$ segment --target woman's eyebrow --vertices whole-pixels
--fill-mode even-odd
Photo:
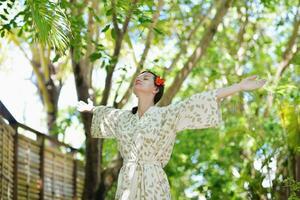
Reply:
[[[147,74],[143,76],[145,77],[147,77],[148,75],[148,77],[152,75],[149,74]],[[137,77],[144,77],[142,76],[144,75],[140,75]]]

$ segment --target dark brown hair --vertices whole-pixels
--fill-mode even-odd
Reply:
[[[140,73],[141,74],[147,72],[153,74],[154,76],[154,80],[153,78],[154,84],[154,85],[158,87],[159,90],[154,97],[154,104],[155,104],[160,100],[163,95],[164,90],[164,86],[162,85],[157,85],[155,82],[155,81],[157,77],[157,75],[153,72],[149,70],[146,70]],[[132,108],[131,112],[134,114],[137,112],[138,108],[138,106],[136,106]]]

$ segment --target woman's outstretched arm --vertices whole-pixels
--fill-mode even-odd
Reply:
[[[255,79],[258,77],[255,75],[253,76],[252,76],[242,80],[240,83],[235,84],[228,87],[222,88],[217,89],[217,99],[219,100],[228,96],[230,96],[236,93],[241,91],[254,90],[259,88],[263,86],[266,82],[266,80],[262,79],[263,80],[259,80]]]

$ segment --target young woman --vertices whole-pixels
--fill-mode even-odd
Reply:
[[[135,80],[133,91],[138,99],[138,106],[131,109],[133,110],[117,109],[112,107],[100,105],[95,107],[89,98],[87,104],[82,101],[78,101],[78,110],[82,112],[92,112],[93,114],[91,129],[92,136],[98,138],[113,138],[117,139],[119,150],[123,159],[123,164],[118,177],[117,189],[115,197],[116,200],[148,200],[152,199],[163,200],[171,200],[169,183],[166,174],[163,169],[169,161],[175,141],[176,134],[180,131],[187,129],[198,129],[218,126],[222,121],[221,112],[218,105],[220,99],[241,91],[258,89],[265,84],[265,80],[256,80],[257,76],[252,76],[243,80],[239,83],[228,87],[193,94],[189,97],[179,102],[160,107],[155,105],[162,97],[164,89],[164,80],[151,71],[147,70],[138,75]]]

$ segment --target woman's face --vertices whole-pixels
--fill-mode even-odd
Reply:
[[[141,93],[153,93],[155,96],[155,93],[159,91],[155,89],[157,88],[154,84],[154,75],[148,72],[144,72],[144,73],[139,74],[135,79],[133,90],[134,94],[137,96]]]

